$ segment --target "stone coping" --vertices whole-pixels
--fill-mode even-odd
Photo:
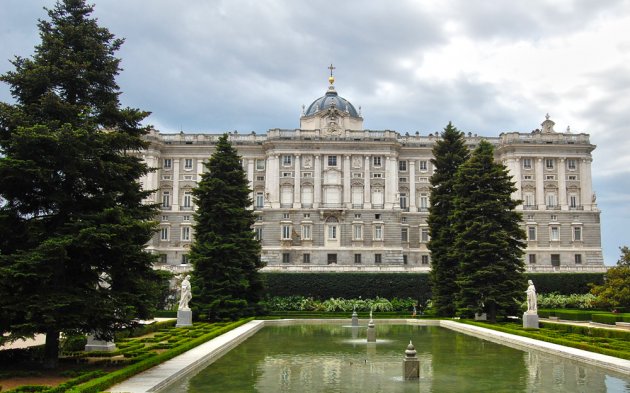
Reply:
[[[271,320],[253,320],[159,365],[152,368],[108,389],[107,392],[116,393],[141,393],[158,392],[173,383],[207,366],[260,330],[263,326],[304,324],[352,323],[350,318],[342,319],[293,319]],[[377,319],[375,324],[406,324],[426,326],[441,326],[458,332],[520,349],[528,350],[533,349],[618,372],[626,375],[630,374],[630,360],[627,360],[555,344],[449,320],[389,319]]]

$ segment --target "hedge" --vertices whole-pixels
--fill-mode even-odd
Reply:
[[[598,323],[611,325],[615,325],[617,321],[622,321],[622,316],[620,315],[616,315],[611,313],[609,314],[594,314],[592,317],[592,321]]]
[[[369,273],[347,272],[299,273],[267,272],[262,274],[267,286],[267,295],[272,296],[304,296],[322,300],[333,297],[349,298],[374,298],[378,297],[391,298],[396,297],[401,298],[410,297],[422,303],[431,297],[430,279],[428,273]],[[581,294],[588,293],[590,289],[589,283],[603,284],[603,273],[527,273],[525,278],[533,280],[538,293]]]

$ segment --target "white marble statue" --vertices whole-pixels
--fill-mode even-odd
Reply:
[[[527,297],[527,313],[532,314],[537,314],[537,299],[536,290],[532,280],[528,280],[528,287],[526,291]]]
[[[191,285],[189,280],[191,275],[186,275],[184,279],[181,284],[181,293],[178,310],[190,310],[188,304],[192,297]]]

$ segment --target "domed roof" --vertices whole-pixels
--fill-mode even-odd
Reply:
[[[352,117],[361,118],[354,106],[346,99],[338,95],[333,86],[330,86],[325,95],[313,101],[305,112],[303,116],[310,116],[327,109],[331,107],[334,107],[343,112],[347,113]]]

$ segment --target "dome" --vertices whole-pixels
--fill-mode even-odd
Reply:
[[[331,86],[325,95],[313,101],[305,112],[303,116],[310,116],[333,106],[339,110],[348,113],[352,117],[361,118],[353,105],[349,101],[344,98],[339,96],[332,86]]]

